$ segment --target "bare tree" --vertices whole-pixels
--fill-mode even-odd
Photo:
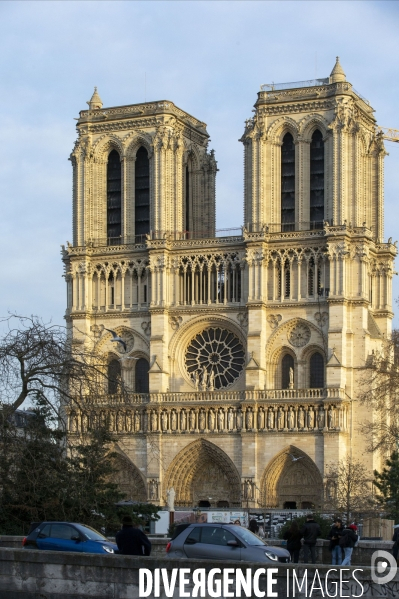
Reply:
[[[36,402],[46,403],[54,409],[58,406],[70,405],[79,407],[85,403],[87,410],[87,398],[104,394],[107,378],[104,361],[94,350],[92,340],[81,335],[82,342],[72,344],[67,329],[61,326],[45,323],[36,316],[26,317],[11,315],[0,322],[9,329],[0,341],[0,401],[2,412],[7,418],[29,399]]]
[[[362,433],[368,440],[368,451],[378,451],[385,455],[397,448],[399,440],[399,330],[394,330],[390,338],[385,340],[380,351],[372,354],[365,367],[362,382],[359,400],[362,405],[367,408],[367,412],[370,416],[359,425]]]
[[[348,456],[337,463],[328,464],[326,469],[327,483],[326,491],[327,496],[326,501],[326,506],[338,512],[345,514],[348,523],[355,513],[373,510],[372,488],[369,471],[363,463],[353,459]]]

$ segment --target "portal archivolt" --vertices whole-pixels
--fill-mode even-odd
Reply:
[[[240,503],[240,477],[232,461],[222,450],[212,443],[202,439],[191,443],[176,456],[169,467],[165,478],[164,491],[173,487],[175,491],[175,505],[190,507],[194,505],[207,505],[214,507],[238,507]]]
[[[323,484],[321,475],[316,465],[308,455],[294,446],[289,446],[274,457],[265,469],[261,481],[262,503],[264,507],[277,508],[320,508],[323,495]],[[292,460],[292,456],[299,459]]]
[[[112,482],[118,485],[118,490],[125,495],[124,499],[128,500],[131,499],[140,502],[147,502],[147,496],[145,483],[141,474],[137,467],[129,460],[123,456],[115,453],[112,459],[113,465],[113,469]]]

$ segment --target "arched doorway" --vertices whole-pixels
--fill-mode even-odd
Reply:
[[[293,446],[289,446],[274,457],[266,467],[261,480],[262,502],[264,507],[293,509],[298,508],[306,509],[310,506],[314,508],[321,507],[323,492],[323,484],[321,475],[316,465],[310,457],[301,450]]]
[[[205,440],[201,439],[190,444],[181,451],[174,459],[168,469],[164,484],[164,495],[168,488],[174,487],[175,493],[175,505],[187,507],[197,506],[202,507],[214,507],[220,504],[231,507],[240,507],[240,477],[231,459],[217,446]]]
[[[141,502],[146,502],[147,500],[146,486],[143,477],[138,469],[130,460],[119,454],[115,454],[112,459],[114,471],[111,478],[112,482],[118,485],[119,491],[125,495],[124,500],[130,500]]]

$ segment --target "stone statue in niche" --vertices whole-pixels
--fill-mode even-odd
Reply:
[[[75,413],[71,413],[70,418],[70,430],[73,432],[77,432],[78,428],[78,421],[77,417]]]
[[[220,430],[224,430],[225,420],[225,416],[224,412],[222,408],[220,408],[218,412],[218,429]]]
[[[149,487],[149,495],[151,500],[157,499],[158,497],[158,483],[153,478],[150,482]]]
[[[88,417],[86,413],[83,413],[82,418],[82,431],[85,432],[88,430]]]
[[[141,428],[141,419],[140,414],[137,410],[134,415],[134,428],[135,432],[139,432]]]
[[[184,409],[181,411],[180,418],[180,424],[181,430],[186,430],[187,423],[187,419],[185,410]]]
[[[323,408],[322,406],[319,410],[318,417],[318,428],[320,429],[324,428],[325,424],[325,413]]]
[[[251,408],[248,408],[246,412],[246,426],[247,430],[252,430],[253,428],[253,413]]]
[[[305,425],[305,420],[304,411],[302,407],[300,407],[298,413],[298,429],[303,429]]]
[[[268,429],[273,429],[274,427],[274,410],[271,408],[269,408],[267,418],[267,423]]]
[[[112,411],[111,410],[110,417],[110,429],[111,431],[115,431],[115,413]]]
[[[199,429],[201,430],[205,430],[206,426],[205,411],[202,409],[201,408],[199,415]]]
[[[335,421],[336,419],[335,410],[333,406],[330,406],[328,413],[328,428],[331,429],[335,428],[336,424]]]
[[[312,407],[310,407],[307,413],[307,425],[308,429],[313,429],[314,427],[314,412]]]
[[[257,416],[257,424],[258,430],[263,430],[264,426],[264,413],[263,408],[259,408]]]
[[[233,408],[229,408],[227,416],[228,428],[228,430],[233,430],[234,426],[234,415],[232,409]]]
[[[151,414],[150,420],[151,426],[151,430],[153,431],[157,431],[158,427],[158,420],[156,411],[152,411]]]
[[[130,432],[132,431],[132,414],[130,410],[129,409],[126,413],[126,429],[129,433]]]
[[[163,432],[167,431],[167,427],[168,423],[167,420],[167,415],[166,411],[162,411],[161,416],[161,428]]]
[[[295,415],[292,408],[291,406],[287,414],[287,428],[289,429],[293,429],[294,427],[295,419]]]
[[[191,409],[189,415],[189,429],[191,430],[195,430],[195,419],[196,421],[195,414],[195,410],[193,409]]]
[[[123,431],[124,428],[123,423],[123,413],[119,411],[117,415],[117,428],[119,432]]]
[[[242,428],[242,412],[241,408],[239,408],[237,409],[236,418],[236,422],[237,430],[241,430]]]
[[[91,420],[93,429],[97,430],[99,423],[99,415],[96,413],[95,412],[92,416]]]
[[[172,431],[176,431],[177,427],[177,415],[175,410],[173,409],[171,413],[171,429]]]
[[[210,431],[213,431],[215,427],[215,414],[212,408],[209,410],[208,417],[208,426]]]
[[[284,426],[284,413],[281,407],[281,405],[278,410],[277,421],[277,427],[280,431]]]

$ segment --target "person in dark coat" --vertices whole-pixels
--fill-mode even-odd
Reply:
[[[122,529],[116,533],[116,542],[120,554],[127,555],[137,555],[142,556],[144,555],[149,556],[151,552],[151,543],[145,534],[138,528],[133,526],[133,522],[131,516],[125,516],[122,520]]]
[[[341,565],[351,565],[351,558],[354,547],[358,539],[357,533],[357,529],[356,525],[352,524],[343,529],[342,534],[340,538],[340,544],[343,549],[344,553],[344,558]]]
[[[257,519],[251,519],[249,522],[248,530],[249,530],[255,534],[258,534],[259,530],[259,526],[256,520]]]
[[[294,520],[291,524],[290,528],[285,532],[283,537],[287,542],[287,549],[290,553],[292,563],[299,563],[299,555],[302,545],[301,541],[302,535],[301,531],[299,529],[297,521]]]
[[[342,561],[342,550],[339,544],[339,539],[343,532],[342,519],[336,518],[332,527],[329,533],[328,538],[330,541],[329,549],[332,554],[332,565],[341,565]]]
[[[304,563],[309,563],[309,557],[311,557],[312,564],[316,564],[316,546],[317,538],[321,536],[321,532],[319,524],[315,521],[312,515],[307,515],[306,522],[302,528],[301,531],[304,541],[303,545],[304,551]]]
[[[393,528],[395,528],[392,540],[394,544],[392,548],[392,553],[395,560],[398,560],[399,546],[399,525],[397,525]]]

